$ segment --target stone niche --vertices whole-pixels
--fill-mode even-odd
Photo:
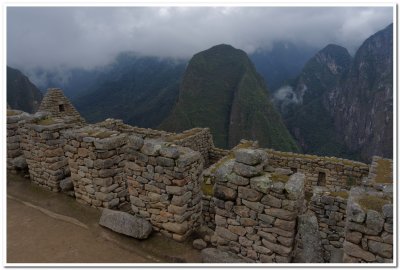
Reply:
[[[124,206],[130,206],[127,202],[127,192],[126,183],[123,178],[124,156],[124,147],[126,144],[127,136],[116,131],[112,131],[105,128],[101,128],[92,126],[87,126],[80,129],[72,130],[65,132],[64,136],[68,138],[68,142],[64,147],[65,154],[68,158],[68,162],[71,172],[71,177],[74,188],[76,200],[82,203],[95,207],[124,209]]]
[[[200,174],[203,169],[203,159],[200,153],[191,149],[160,141],[149,139],[144,140],[141,138],[133,135],[128,137],[128,143],[127,160],[125,164],[125,175],[129,193],[132,210],[135,214],[150,221],[154,230],[159,231],[165,235],[179,241],[183,241],[200,225],[201,211],[201,201],[202,197],[201,193],[199,180]]]
[[[280,170],[276,172],[270,172],[265,151],[260,149],[236,149],[234,153],[234,159],[229,159],[216,170],[216,182],[214,187],[215,220],[216,228],[212,243],[219,249],[235,253],[251,262],[271,263],[275,262],[286,263],[291,262],[295,236],[297,217],[303,210],[305,177],[302,173],[291,174],[291,170]]]
[[[62,136],[62,132],[76,125],[70,122],[71,118],[57,118],[42,114],[38,114],[24,123],[20,129],[21,145],[28,165],[30,176],[32,182],[52,191],[57,192],[61,190],[60,185],[60,181],[67,177],[70,173],[68,165],[68,161],[64,153],[63,148],[67,140]]]

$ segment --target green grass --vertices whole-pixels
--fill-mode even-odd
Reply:
[[[52,125],[57,123],[53,118],[49,117],[47,118],[41,119],[36,122],[39,125]]]
[[[344,199],[348,199],[349,195],[348,192],[344,191],[340,191],[336,192],[331,192],[330,195],[334,197],[340,197]]]
[[[206,184],[204,181],[201,186],[201,189],[204,195],[211,196],[213,196],[213,184]]]

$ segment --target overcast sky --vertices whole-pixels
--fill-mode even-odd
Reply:
[[[251,7],[208,8],[202,7],[129,7],[123,8],[95,7],[7,7],[7,49],[8,65],[27,68],[36,67],[52,68],[61,66],[68,67],[82,67],[89,68],[109,63],[121,51],[134,51],[146,55],[187,58],[198,52],[220,43],[230,44],[249,53],[258,48],[269,48],[273,41],[290,41],[296,43],[304,43],[320,48],[332,42],[346,47],[353,53],[368,36],[383,28],[392,22],[392,7],[386,7],[338,7],[334,8],[330,7]]]

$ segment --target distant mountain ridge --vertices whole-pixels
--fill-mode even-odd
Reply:
[[[284,125],[280,116],[271,103],[263,78],[257,73],[254,66],[244,51],[236,49],[229,45],[221,44],[196,54],[191,59],[185,72],[180,88],[179,97],[171,113],[161,124],[160,128],[173,131],[180,131],[194,127],[210,127],[216,146],[226,148],[234,147],[241,139],[249,139],[258,140],[261,146],[290,151],[298,150],[297,146]]]
[[[393,47],[392,24],[367,39],[356,52],[353,60],[346,49],[340,46],[331,44],[320,51],[308,61],[301,73],[286,93],[286,97],[276,103],[284,116],[285,122],[291,132],[306,153],[337,156],[366,161],[370,161],[373,155],[379,155],[391,158],[393,142],[392,134],[393,126],[392,120],[393,108],[393,73],[392,69],[393,63],[392,51]]]
[[[7,66],[7,103],[12,109],[16,109],[31,113],[35,113],[38,108],[43,97],[43,96],[39,89],[20,71],[11,67]]]

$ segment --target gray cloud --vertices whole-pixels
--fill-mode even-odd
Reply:
[[[274,41],[288,41],[311,45],[320,49],[329,43],[334,43],[347,47],[352,53],[369,36],[392,22],[392,7],[302,7],[227,7],[125,7],[7,7],[7,49],[8,65],[25,68],[42,67],[46,68],[75,67],[90,68],[108,63],[121,51],[135,51],[141,54],[153,56],[187,58],[200,51],[221,43],[230,44],[249,53],[261,47],[269,48]]]

